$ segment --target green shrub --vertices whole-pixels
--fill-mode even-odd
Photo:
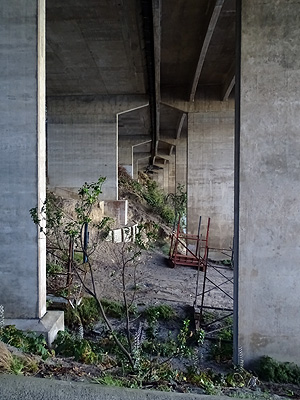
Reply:
[[[119,302],[111,300],[105,299],[101,299],[101,303],[107,316],[109,316],[115,318],[122,318],[125,314],[125,310],[123,305]]]
[[[149,323],[154,322],[157,320],[163,320],[167,321],[172,319],[175,315],[174,310],[169,305],[165,305],[163,304],[161,305],[148,307],[144,312]]]
[[[175,340],[173,339],[168,338],[166,341],[162,341],[157,339],[144,341],[142,345],[142,348],[145,353],[150,354],[155,356],[168,357],[175,356],[177,353],[177,344]]]
[[[65,321],[66,326],[71,329],[75,329],[82,324],[85,329],[89,329],[93,323],[101,319],[98,308],[97,303],[94,298],[90,297],[88,298],[83,298],[80,305],[75,308],[68,306],[65,311],[64,315]]]
[[[46,270],[47,278],[54,276],[63,272],[64,270],[63,266],[60,264],[54,262],[50,262],[46,264]]]
[[[165,205],[161,208],[160,212],[161,216],[166,223],[170,224],[174,222],[175,218],[175,213],[174,209],[170,206],[169,205]]]
[[[279,383],[285,383],[300,384],[300,367],[294,363],[286,362],[279,362],[267,356],[265,356],[260,359],[257,372],[260,378],[264,380]]]
[[[94,380],[95,382],[100,384],[103,385],[111,386],[122,387],[126,386],[125,382],[109,374],[107,374],[102,377],[97,378]]]
[[[47,359],[52,354],[49,350],[45,339],[43,335],[37,335],[33,332],[29,331],[25,333],[23,331],[19,330],[13,325],[8,325],[1,329],[0,330],[0,340],[25,352],[40,355],[43,359]]]
[[[92,297],[86,297],[82,299],[82,300],[80,305],[75,308],[68,307],[65,312],[65,321],[66,325],[70,328],[76,328],[82,323],[84,328],[88,329],[96,322],[101,320],[102,316],[96,300]],[[120,318],[124,317],[125,313],[124,307],[121,303],[114,301],[106,299],[102,299],[101,303],[107,316],[114,318]],[[133,306],[130,313],[134,314],[134,308]]]
[[[232,317],[227,317],[223,322],[223,327],[219,331],[217,338],[217,342],[212,344],[210,351],[212,357],[215,361],[220,362],[224,362],[232,360],[233,350],[233,321]],[[210,318],[209,314],[207,318]]]
[[[88,364],[96,363],[101,361],[102,355],[99,351],[95,352],[92,344],[88,340],[84,339],[80,339],[66,331],[59,331],[57,337],[53,343],[54,348],[56,353],[68,357],[74,357],[75,360]]]

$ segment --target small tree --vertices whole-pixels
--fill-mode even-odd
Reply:
[[[144,230],[142,225],[138,226],[138,231],[134,239],[129,237],[131,243],[124,243],[118,254],[118,262],[121,267],[122,293],[126,318],[126,328],[127,346],[123,345],[116,334],[102,304],[95,284],[92,255],[109,233],[111,219],[106,217],[97,222],[93,210],[102,191],[102,187],[105,178],[100,177],[96,183],[85,183],[78,191],[79,200],[70,216],[65,212],[53,194],[48,194],[40,213],[36,207],[30,210],[31,217],[47,238],[48,258],[57,265],[63,264],[62,268],[56,274],[60,276],[67,276],[65,288],[67,291],[66,296],[77,312],[78,319],[80,320],[80,303],[83,291],[95,299],[97,306],[102,317],[116,344],[128,361],[133,370],[135,366],[135,350],[133,345],[134,341],[130,332],[130,309],[134,300],[134,295],[129,300],[126,278],[128,268],[132,267],[135,274],[138,257],[141,255],[141,251],[147,249],[153,237],[153,230]],[[74,257],[75,248],[83,257]],[[74,275],[80,285],[75,285],[73,281]],[[86,238],[89,227],[89,242]],[[69,299],[71,294],[74,300]],[[86,280],[87,274],[90,279]]]

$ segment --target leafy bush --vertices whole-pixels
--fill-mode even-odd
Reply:
[[[217,337],[218,341],[211,346],[211,355],[214,360],[218,362],[223,362],[232,360],[233,350],[233,321],[232,317],[227,317],[224,321],[224,326],[220,330]]]
[[[64,268],[62,265],[55,262],[50,262],[46,264],[46,270],[47,278],[51,277],[49,276],[54,276],[58,274],[60,274],[64,272]]]
[[[163,219],[163,220],[169,224],[173,223],[175,219],[175,212],[173,208],[171,206],[167,205],[163,205],[160,211],[161,216]]]
[[[77,327],[82,324],[84,328],[89,329],[93,323],[97,322],[101,318],[99,309],[96,300],[92,297],[86,297],[81,299],[82,300],[79,306],[78,305],[75,309],[70,306],[66,309],[64,314],[66,326],[73,329]]]
[[[285,383],[300,384],[300,367],[294,363],[286,362],[279,362],[267,356],[265,356],[260,359],[257,372],[260,378],[264,380],[279,383]]]
[[[74,357],[74,360],[89,364],[96,363],[101,361],[102,355],[99,351],[95,352],[92,344],[88,340],[84,339],[80,339],[66,331],[59,331],[57,337],[53,343],[54,348],[56,353],[68,357]]]
[[[27,353],[32,353],[41,356],[44,360],[51,356],[51,353],[48,348],[45,338],[41,335],[37,335],[33,332],[29,331],[26,333],[17,329],[14,325],[10,325],[5,327],[0,330],[0,340],[7,344],[14,346]]]
[[[101,299],[101,304],[102,304],[106,314],[111,317],[116,318],[120,318],[124,316],[125,314],[125,310],[123,305],[119,302],[111,300],[105,299]]]
[[[150,322],[154,322],[157,320],[163,320],[167,321],[172,319],[175,315],[174,310],[170,306],[162,304],[162,305],[155,306],[151,306],[146,309],[144,313],[149,323]]]
[[[157,339],[144,341],[142,345],[142,348],[145,353],[150,354],[155,356],[168,357],[175,356],[177,353],[178,345],[177,347],[177,342],[173,339],[168,338],[166,341],[162,341]]]
[[[82,324],[84,328],[90,329],[92,324],[102,319],[98,304],[94,297],[84,297],[81,302],[76,308],[68,307],[65,312],[65,321],[66,325],[70,328],[75,328]],[[125,309],[123,305],[119,302],[114,301],[106,299],[102,299],[101,303],[107,316],[114,318],[120,318],[124,317],[125,313]],[[131,307],[129,311],[134,315],[134,307]]]
[[[132,179],[122,167],[119,167],[119,186],[133,192],[142,199],[144,199],[151,208],[155,212],[168,224],[173,224],[179,215],[186,215],[186,203],[187,195],[182,185],[178,185],[177,189],[175,194],[170,194],[166,196],[163,191],[154,180],[150,178],[145,174],[140,174],[141,183]]]

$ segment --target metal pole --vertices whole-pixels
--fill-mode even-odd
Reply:
[[[201,224],[202,218],[200,215],[199,219],[198,228],[197,239],[196,252],[195,250],[196,257],[200,257],[200,251],[201,249],[199,245],[200,243],[200,238]],[[198,253],[199,251],[199,255]]]
[[[89,238],[88,223],[85,223],[84,228],[84,241],[83,262],[86,263],[88,261],[87,250]]]
[[[69,243],[69,247],[68,264],[67,281],[67,287],[69,287],[71,283],[71,278],[72,266],[74,255],[74,243],[73,238],[70,238]]]
[[[200,320],[199,323],[201,327],[201,323],[203,316],[203,312],[204,302],[205,290],[207,275],[207,262],[209,249],[207,247],[207,253],[206,264],[204,270],[203,284],[202,291],[201,305],[200,310],[200,316],[199,318]]]

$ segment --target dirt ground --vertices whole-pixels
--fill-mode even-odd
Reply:
[[[129,289],[131,279],[132,289],[136,288],[136,295],[139,303],[147,305],[152,305],[165,303],[178,310],[185,309],[189,306],[193,306],[195,302],[197,289],[197,269],[192,267],[178,266],[171,268],[168,262],[168,255],[164,254],[159,248],[157,248],[143,255],[137,264],[136,271],[136,283],[133,282],[133,275],[128,276],[128,285]],[[120,275],[121,271],[118,264],[119,254],[122,248],[122,244],[107,244],[105,251],[105,262],[103,258],[103,249],[98,253],[101,258],[95,270],[95,279],[97,288],[102,297],[117,300],[121,300],[121,296]],[[232,268],[209,262],[207,273],[207,277],[210,281],[206,280],[206,293],[204,297],[205,305],[223,308],[232,308],[232,301],[229,296],[233,296],[233,272]],[[198,295],[196,303],[199,307],[201,303],[204,273],[200,271],[198,282]],[[214,286],[219,285],[223,291]]]

